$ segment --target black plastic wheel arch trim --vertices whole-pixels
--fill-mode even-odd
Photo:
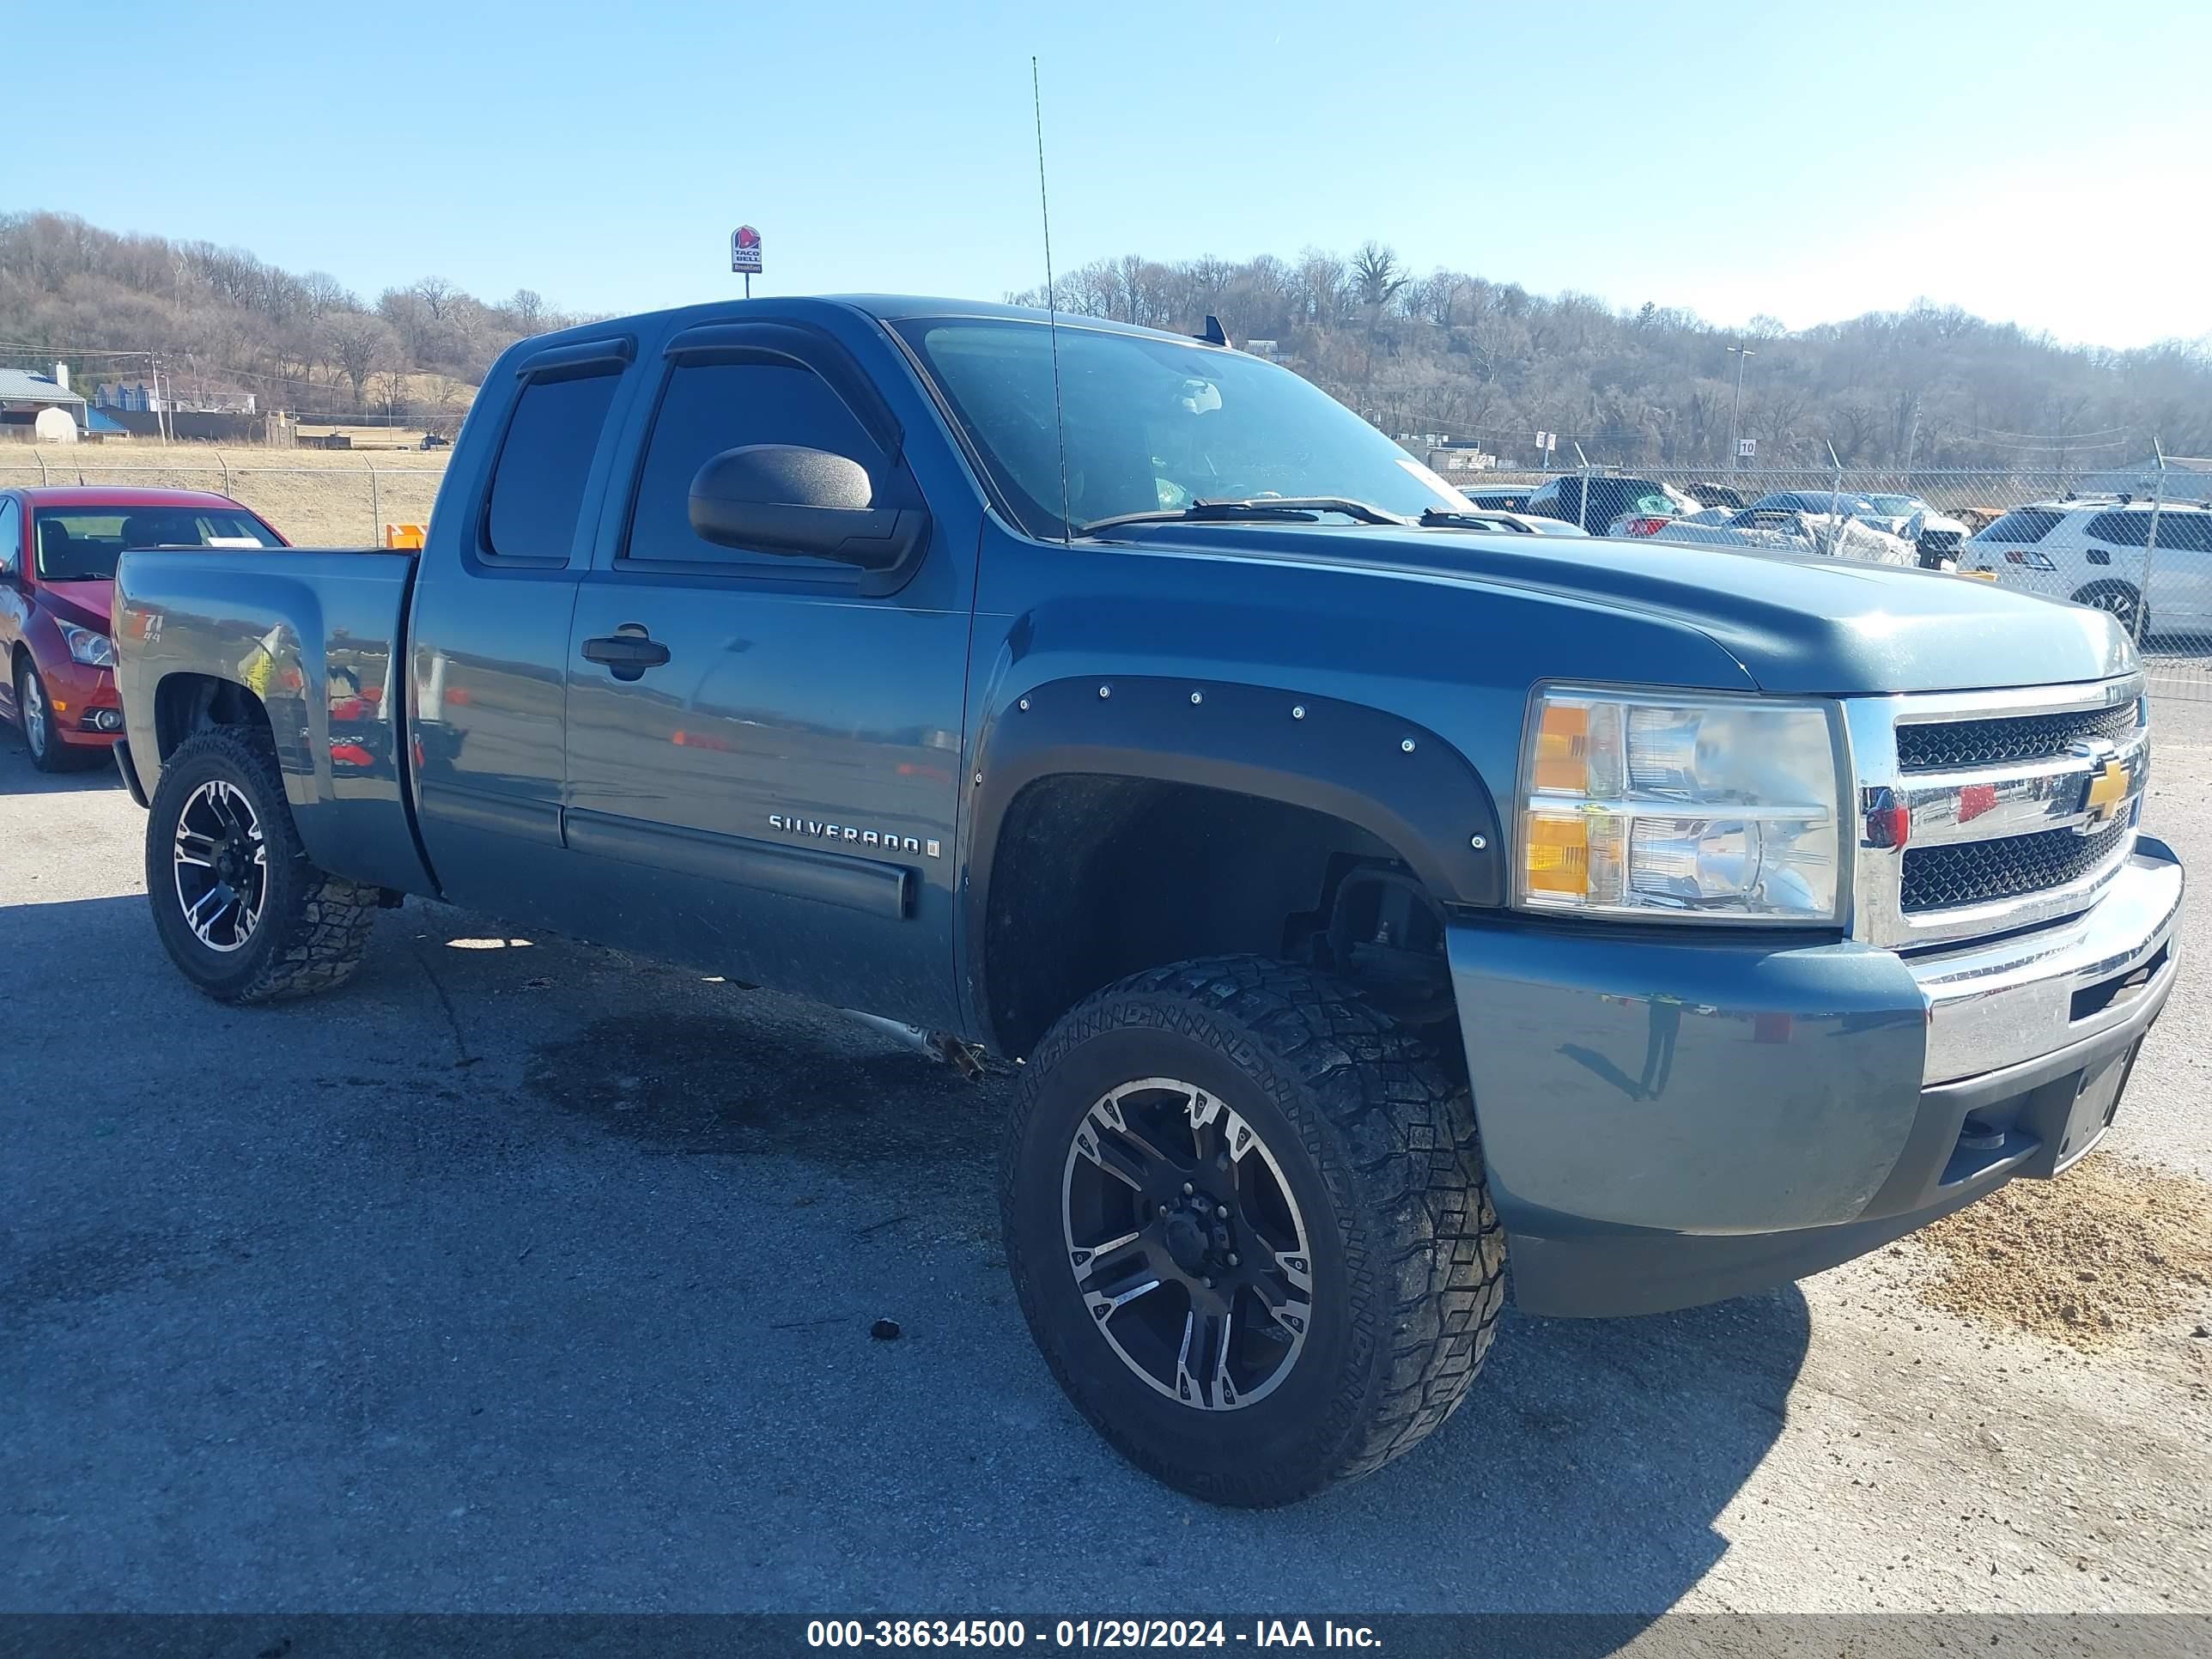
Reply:
[[[976,768],[982,775],[964,817],[973,826],[963,903],[965,971],[978,1012],[991,1006],[984,993],[988,890],[1000,830],[1014,800],[1029,784],[1054,775],[1102,775],[1195,785],[1302,806],[1343,819],[1394,848],[1438,904],[1498,908],[1506,902],[1504,844],[1495,801],[1485,781],[1461,752],[1428,728],[1373,708],[1273,689],[1192,679],[1102,676],[1047,683],[1011,696],[980,734]]]

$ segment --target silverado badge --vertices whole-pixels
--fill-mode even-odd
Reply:
[[[781,832],[847,843],[867,848],[941,858],[941,842],[934,838],[919,838],[889,830],[865,829],[783,813],[770,813],[767,818],[770,828]]]

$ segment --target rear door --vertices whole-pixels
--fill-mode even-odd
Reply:
[[[687,508],[691,478],[713,455],[744,445],[790,444],[845,454],[867,468],[878,505],[921,505],[897,422],[858,366],[828,334],[785,325],[707,324],[676,335],[641,394],[626,495],[611,491],[599,556],[580,586],[568,653],[568,841],[585,932],[752,981],[933,1025],[957,1024],[950,949],[960,746],[975,550],[973,525],[939,518],[921,564],[895,592],[878,592],[853,567],[718,546],[693,534]]]
[[[419,823],[430,862],[448,899],[514,919],[563,925],[561,816],[565,756],[565,659],[579,578],[589,559],[618,400],[635,349],[628,338],[562,343],[523,360],[495,441],[466,476],[449,477],[419,566],[410,634],[414,756]]]

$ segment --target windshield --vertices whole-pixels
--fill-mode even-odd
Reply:
[[[1245,501],[1264,496],[1344,498],[1411,517],[1430,508],[1464,509],[1465,497],[1349,410],[1290,371],[1235,351],[1066,325],[1058,329],[1060,404],[1064,416],[1066,520],[1076,530],[1122,515],[1181,510],[1196,501]],[[1052,332],[1042,320],[923,319],[895,325],[938,384],[1022,530],[1042,539],[1062,532],[1061,434],[1055,422]]]
[[[38,575],[48,582],[112,580],[121,553],[125,549],[161,546],[226,546],[276,547],[283,544],[273,531],[243,507],[158,507],[40,509],[34,514]]]
[[[1925,503],[1912,496],[1904,495],[1882,494],[1871,495],[1866,498],[1878,513],[1887,516],[1905,517],[1917,512],[1931,511]]]

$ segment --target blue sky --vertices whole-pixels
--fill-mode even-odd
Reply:
[[[1767,312],[1794,327],[1929,297],[2076,340],[2124,345],[2211,331],[2212,7],[1890,5],[1177,5],[920,7],[862,0],[814,8],[633,1],[592,6],[384,0],[372,6],[73,3],[7,8],[8,57],[100,102],[100,126],[32,147],[19,133],[0,158],[0,206],[65,209],[103,226],[235,244],[292,269],[324,268],[366,294],[434,272],[491,297],[528,285],[562,307],[620,312],[729,294],[727,234],[741,221],[763,229],[769,271],[756,293],[889,289],[993,297],[1042,279],[1028,58],[1042,59],[1055,253],[1062,270],[1104,254],[1237,257],[1383,240],[1420,270],[1443,264],[1547,292],[1572,287],[1620,305],[1684,305],[1724,324]],[[174,118],[156,135],[137,125],[151,94]]]

